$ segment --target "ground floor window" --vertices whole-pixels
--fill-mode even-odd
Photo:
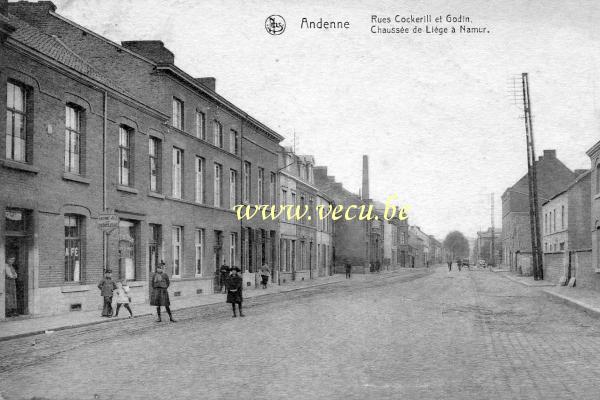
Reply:
[[[176,277],[180,277],[181,275],[182,247],[183,228],[180,226],[172,226],[172,242],[173,270],[172,275]]]
[[[137,223],[136,221],[120,220],[119,223],[119,276],[128,280],[136,280],[136,265]]]
[[[65,259],[64,263],[65,277],[65,281],[70,282],[79,282],[81,278],[81,262],[82,226],[83,217],[72,214],[66,214],[64,218],[65,246]]]
[[[198,276],[202,274],[202,267],[204,252],[204,229],[196,229],[195,236],[195,274]]]
[[[155,224],[149,224],[150,236],[148,246],[148,259],[149,273],[151,274],[156,271],[156,267],[161,259],[161,244],[162,240],[161,235],[161,225]]]

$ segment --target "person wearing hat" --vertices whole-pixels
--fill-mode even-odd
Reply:
[[[228,278],[226,283],[227,289],[227,297],[226,302],[232,304],[233,317],[236,317],[236,311],[235,304],[238,304],[238,306],[240,317],[244,317],[242,310],[242,304],[243,298],[242,293],[243,285],[243,281],[242,277],[238,274],[241,270],[237,267],[231,267],[231,274]]]
[[[263,289],[267,289],[268,281],[270,274],[271,276],[271,271],[267,262],[265,262],[261,268],[260,270],[261,280],[261,285]]]
[[[116,285],[114,281],[112,281],[112,272],[110,269],[106,269],[104,278],[99,282],[98,287],[100,290],[104,300],[103,305],[103,310],[101,315],[104,317],[112,317],[113,311],[112,306],[112,302],[113,292],[116,288]]]
[[[15,266],[16,256],[13,254],[9,254],[7,257],[5,267],[5,308],[6,316],[9,317],[14,316],[18,314],[17,297],[17,293],[16,284],[18,276]]]
[[[226,260],[223,260],[223,263],[219,270],[220,278],[219,282],[220,286],[220,292],[226,293],[226,282],[231,270],[231,268],[227,266],[227,264]]]
[[[152,291],[150,303],[152,306],[156,306],[158,319],[157,322],[161,322],[161,314],[160,307],[164,306],[171,322],[177,322],[173,319],[170,307],[170,301],[167,288],[168,289],[170,282],[168,275],[164,272],[165,264],[162,260],[156,267],[156,271],[152,278]]]

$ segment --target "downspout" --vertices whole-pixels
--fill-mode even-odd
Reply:
[[[107,162],[106,158],[107,150],[107,112],[108,92],[105,90],[103,94],[103,125],[102,148],[103,155],[102,160],[102,173],[103,187],[102,208],[103,212],[106,212],[107,202]],[[108,267],[108,237],[109,237],[107,232],[103,232],[103,260],[104,272]]]

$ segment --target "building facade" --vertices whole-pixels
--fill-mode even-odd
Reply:
[[[3,158],[0,179],[6,189],[0,195],[3,216],[0,233],[3,237],[0,264],[4,265],[6,256],[16,256],[19,269],[19,313],[37,315],[98,308],[99,296],[95,287],[105,268],[111,268],[116,279],[129,279],[135,302],[148,301],[150,288],[148,281],[158,261],[166,261],[174,300],[210,293],[216,289],[215,272],[221,264],[241,266],[247,286],[254,284],[256,269],[264,263],[278,264],[279,222],[260,219],[239,222],[232,207],[237,204],[277,204],[279,142],[284,138],[216,93],[214,78],[193,78],[175,66],[173,54],[159,41],[112,42],[60,16],[51,2],[9,3],[10,16],[3,17],[3,37],[0,69],[2,104],[9,116],[1,122],[7,134],[1,145]],[[102,232],[97,220],[108,215],[119,221],[112,231]]]
[[[528,174],[525,174],[522,178],[504,192],[502,196],[502,238],[503,260],[504,264],[509,266],[511,270],[528,275],[532,273],[531,262],[531,240],[529,210]],[[543,203],[561,191],[575,179],[575,174],[557,158],[555,150],[545,150],[536,163],[539,209],[541,213]]]

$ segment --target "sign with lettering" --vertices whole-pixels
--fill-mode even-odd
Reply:
[[[98,215],[98,224],[99,228],[106,232],[106,231],[110,231],[116,228],[118,228],[119,224],[119,218],[116,214],[112,213],[103,213]]]

